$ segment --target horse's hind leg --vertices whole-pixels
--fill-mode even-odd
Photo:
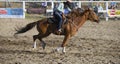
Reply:
[[[33,48],[36,49],[36,39],[38,39],[38,35],[34,35],[33,38],[34,43]]]
[[[39,34],[39,37],[38,38],[42,44],[42,48],[45,49],[46,44],[42,39],[50,35],[52,33],[46,33],[44,34]]]
[[[40,37],[39,40],[40,40],[42,44],[42,48],[45,49],[46,44]]]

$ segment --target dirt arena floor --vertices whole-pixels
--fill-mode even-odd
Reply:
[[[53,50],[60,46],[63,39],[63,36],[57,36],[52,34],[48,37],[44,39],[47,44],[45,51],[44,49],[43,51],[40,43],[37,39],[37,49],[35,50],[33,50],[32,45],[33,47],[32,35],[37,34],[37,32],[35,28],[23,34],[18,35],[18,37],[17,38],[13,37],[13,35],[15,32],[15,28],[23,27],[24,26],[28,23],[30,22],[34,22],[36,20],[28,19],[0,19],[0,64],[120,64],[120,22],[119,20],[115,21],[101,21],[99,24],[88,21],[80,28],[78,32],[75,36],[71,38],[66,47],[66,51],[68,51],[64,54],[56,52],[53,52]]]

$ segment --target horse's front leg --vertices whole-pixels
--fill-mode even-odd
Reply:
[[[62,52],[65,53],[66,51],[65,52],[65,47],[67,43],[67,42],[70,38],[70,35],[65,35],[63,42],[60,49],[59,47],[57,50],[58,52],[61,48],[62,50]]]
[[[61,46],[63,48],[62,52],[66,52],[65,49],[65,45],[66,47],[67,42],[70,38],[70,35],[66,35],[64,38],[63,42]]]

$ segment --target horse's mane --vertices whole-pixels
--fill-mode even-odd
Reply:
[[[74,18],[75,17],[82,16],[84,14],[84,10],[81,8],[76,8],[78,9],[74,9],[66,16],[70,18],[73,17]]]

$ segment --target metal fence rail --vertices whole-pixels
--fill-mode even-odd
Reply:
[[[35,2],[40,2],[51,3],[51,7],[46,9],[46,12],[52,12],[54,5],[55,2],[66,2],[64,1],[53,1],[39,0],[31,0],[33,1],[29,0],[23,0],[25,1],[21,0],[8,0],[10,1],[6,0],[0,0],[0,2],[21,2],[22,4],[22,5],[21,9],[22,7],[24,12],[23,13],[24,16],[22,17],[25,18],[26,14],[26,10],[27,6],[26,8],[26,3]],[[78,7],[83,7],[81,6],[85,4],[83,3],[94,3],[92,4],[97,3],[103,3],[104,7],[103,6],[104,9],[103,10],[99,10],[98,12],[103,13],[105,14],[105,18],[107,22],[109,18],[108,13],[109,10],[108,7],[110,3],[110,2],[114,2],[118,3],[118,10],[120,10],[119,6],[120,7],[119,3],[120,5],[120,1],[73,1],[71,2],[76,2],[78,5]],[[119,13],[119,12],[118,11],[118,13]]]

